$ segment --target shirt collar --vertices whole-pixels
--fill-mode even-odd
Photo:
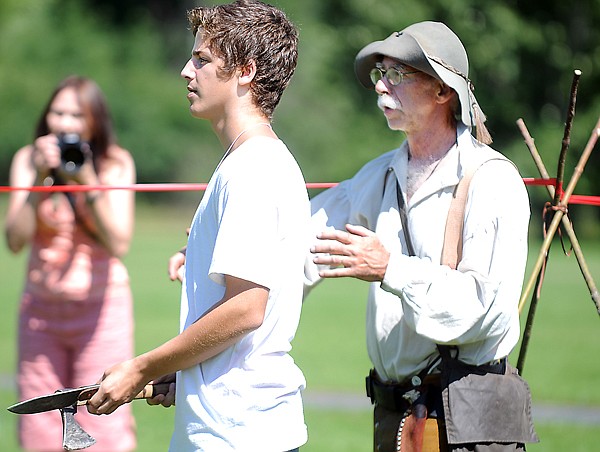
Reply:
[[[474,148],[475,144],[469,129],[464,124],[459,123],[456,130],[457,138],[456,143],[448,152],[423,187],[415,195],[411,200],[411,205],[417,202],[421,199],[444,188],[456,186],[463,175],[464,169],[464,154],[462,151],[468,148]],[[394,155],[390,164],[394,171],[402,189],[403,193],[406,193],[406,188],[408,157],[408,142],[405,140]]]

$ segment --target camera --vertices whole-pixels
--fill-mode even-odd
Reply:
[[[62,169],[68,173],[73,174],[77,173],[79,171],[85,160],[87,151],[89,147],[86,142],[82,142],[79,135],[74,133],[69,133],[65,134],[58,135],[58,145],[60,149],[61,163]]]

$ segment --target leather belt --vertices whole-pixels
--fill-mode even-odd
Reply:
[[[418,379],[418,385],[410,384],[389,383],[381,381],[374,368],[370,372],[366,379],[366,392],[372,404],[376,403],[391,411],[400,412],[405,412],[411,407],[412,403],[411,397],[413,394],[409,391],[422,389],[422,386],[436,387],[440,388],[440,374],[433,374],[425,376],[422,382]],[[507,359],[506,357],[481,365],[477,366],[461,363],[462,366],[471,373],[482,375],[487,373],[504,374],[506,370]]]
[[[382,382],[374,369],[372,369],[366,379],[366,389],[367,395],[370,399],[372,404],[376,403],[389,410],[397,412],[405,412],[410,408],[414,399],[411,399],[415,393],[411,393],[411,391],[418,391],[424,386],[440,386],[440,381],[439,374],[429,375],[424,378],[422,383],[418,385],[393,383]]]
[[[506,372],[507,358],[505,357],[500,359],[494,360],[484,364],[477,366],[473,365],[469,365],[461,362],[461,367],[465,369],[469,370],[470,373],[481,375],[488,373],[498,374],[502,375]]]

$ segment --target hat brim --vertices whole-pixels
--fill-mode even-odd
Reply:
[[[394,33],[382,41],[376,41],[364,47],[357,55],[355,61],[355,71],[359,80],[363,86],[369,89],[373,89],[373,85],[370,79],[370,72],[381,59],[386,56],[397,60],[404,64],[426,73],[436,78],[440,78],[437,74],[426,57],[424,51],[413,37],[407,34],[402,34]]]

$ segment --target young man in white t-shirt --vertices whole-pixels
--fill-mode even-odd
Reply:
[[[151,403],[176,404],[175,427],[170,446],[171,451],[294,451],[308,440],[300,395],[306,380],[288,353],[299,322],[303,287],[303,268],[310,209],[303,176],[293,157],[271,128],[272,114],[295,69],[297,58],[297,31],[280,10],[256,1],[242,0],[230,4],[211,7],[198,7],[187,13],[195,38],[191,58],[181,72],[186,81],[191,115],[209,121],[225,150],[192,221],[186,252],[181,301],[180,334],[157,348],[107,370],[98,391],[89,402],[88,409],[97,414],[108,414],[130,399],[150,381],[176,381],[168,395],[156,397]]]

